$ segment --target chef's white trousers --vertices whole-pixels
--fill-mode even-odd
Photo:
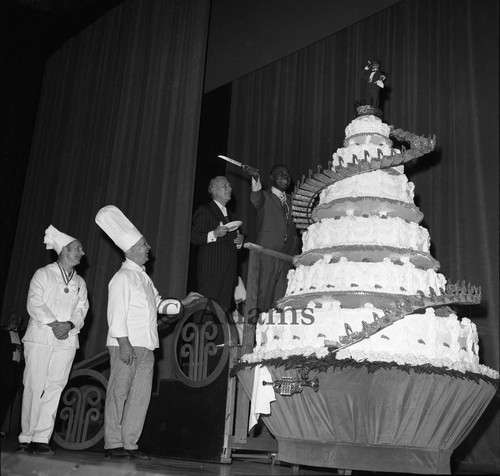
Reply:
[[[108,346],[110,357],[110,375],[106,395],[104,426],[104,449],[110,449],[123,447],[126,451],[139,449],[137,443],[141,435],[145,421],[151,396],[154,366],[154,352],[143,347],[133,347],[136,356],[131,365],[127,365],[119,359],[120,352],[118,346]]]
[[[23,377],[24,388],[22,401],[21,432],[19,439],[19,443],[27,443],[31,442],[48,443],[53,433],[56,414],[61,394],[67,383],[76,351],[75,347],[54,346],[30,342],[24,342],[24,353],[26,365]]]

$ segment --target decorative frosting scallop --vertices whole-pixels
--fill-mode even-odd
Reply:
[[[320,193],[319,204],[323,204],[340,199],[362,197],[368,197],[385,198],[413,204],[414,200],[414,184],[408,180],[405,174],[391,174],[383,170],[374,170],[374,171],[352,176],[336,182],[326,188]]]
[[[370,163],[372,159],[380,159],[384,156],[390,156],[393,154],[400,154],[401,152],[397,149],[393,149],[387,144],[381,144],[377,145],[369,143],[371,144],[355,145],[351,145],[347,147],[339,148],[332,156],[333,159],[332,164],[333,167],[341,166],[345,166],[356,161],[366,160]]]
[[[358,309],[343,309],[339,301],[322,302],[319,306],[313,302],[303,309],[297,310],[288,307],[283,310],[271,310],[260,315],[256,330],[256,349],[267,352],[288,349],[294,349],[298,346],[303,347],[324,347],[325,341],[337,342],[346,332],[346,323],[354,331],[362,330],[363,322],[374,322],[374,313],[379,317],[383,316],[383,311],[374,307],[370,302]]]
[[[358,134],[374,133],[379,134],[386,137],[389,137],[390,131],[390,126],[384,123],[383,123],[381,119],[373,115],[368,115],[366,116],[361,116],[356,118],[346,127],[345,132],[346,139],[349,139],[349,137]]]
[[[288,274],[288,284],[285,297],[307,293],[346,291],[361,291],[373,293],[388,293],[400,295],[416,295],[421,291],[427,296],[431,295],[430,287],[437,295],[441,295],[446,286],[446,278],[441,274],[431,269],[425,270],[416,268],[409,260],[404,260],[402,265],[393,264],[388,257],[381,262],[352,262],[343,257],[337,262],[330,262],[330,256],[326,256],[310,266],[299,265],[296,269],[290,270]]]
[[[478,353],[479,348],[477,328],[468,318],[458,319],[457,315],[452,313],[445,318],[435,315],[434,308],[427,308],[424,314],[411,314],[383,329],[369,338],[339,352],[338,358],[353,358],[357,360],[362,354],[371,353],[383,354],[388,353],[399,355],[399,363],[405,364],[426,363],[440,363],[436,366],[443,366],[443,362],[450,362],[445,367],[453,368],[453,362],[459,362],[468,366],[470,371],[478,371],[479,360]]]
[[[387,246],[405,249],[410,249],[421,252],[429,252],[430,246],[430,238],[428,230],[413,222],[408,222],[398,217],[390,218],[380,218],[375,216],[365,217],[354,216],[350,215],[337,219],[329,218],[310,225],[302,238],[303,246],[302,251],[347,245],[368,245]]]

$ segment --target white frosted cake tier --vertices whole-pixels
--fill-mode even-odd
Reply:
[[[487,375],[493,378],[498,378],[498,372],[480,364],[478,356],[478,336],[476,326],[467,318],[460,319],[453,313],[446,317],[437,316],[433,308],[427,308],[423,314],[410,314],[379,331],[367,338],[338,351],[336,355],[338,359],[351,358],[358,361],[371,361],[394,362],[399,364],[418,365],[428,364],[463,372],[468,371]],[[383,311],[370,304],[358,309],[343,309],[338,301],[320,303],[310,303],[307,307],[300,309],[287,308],[280,312],[274,311],[261,314],[256,329],[256,344],[252,353],[243,356],[242,360],[248,362],[257,362],[268,359],[285,358],[296,355],[324,357],[328,354],[328,346],[338,347],[340,339],[348,332],[361,332],[363,328],[363,321],[368,324],[383,316]]]
[[[460,320],[454,312],[446,317],[436,316],[433,308],[427,308],[424,314],[411,314],[374,334],[368,338],[338,352],[337,358],[342,359],[351,358],[360,362],[366,361],[395,362],[401,365],[409,365],[414,366],[427,364],[452,370],[482,374],[494,379],[499,379],[499,372],[479,363],[479,341],[476,325],[469,319],[465,317]]]
[[[350,261],[365,262],[379,262],[384,260],[384,258],[389,258],[393,263],[398,264],[406,259],[418,268],[427,269],[431,268],[437,271],[440,269],[440,264],[429,252],[417,251],[405,248],[374,245],[338,245],[338,246],[315,249],[308,250],[294,257],[293,261],[295,266],[301,265],[310,266],[327,255],[331,256],[333,261],[337,260],[344,257]]]
[[[346,216],[358,216],[362,217],[377,216],[383,218],[401,218],[409,222],[421,223],[423,215],[416,205],[412,203],[403,202],[386,198],[370,197],[349,197],[341,199],[334,200],[324,204],[316,206],[311,215],[314,222],[318,222],[322,220],[332,218],[336,219]]]
[[[377,145],[370,143],[365,144],[356,145],[350,145],[347,147],[339,148],[332,156],[332,164],[333,168],[340,166],[345,166],[349,164],[356,163],[356,161],[365,160],[369,162],[373,159],[377,159],[381,160],[383,156],[391,156],[391,154],[400,154],[400,151],[396,149],[392,149],[389,144],[381,144]],[[364,140],[371,140],[371,136],[366,136]]]
[[[394,172],[390,173],[384,170],[377,170],[352,176],[336,182],[320,192],[319,205],[323,205],[336,200],[348,198],[365,197],[375,197],[379,199],[385,198],[401,202],[413,204],[414,200],[414,184],[408,181],[406,175]]]
[[[319,249],[343,245],[377,245],[408,249],[425,252],[429,252],[430,246],[430,237],[427,229],[415,223],[406,221],[400,218],[382,218],[374,216],[366,217],[350,215],[336,219],[331,218],[322,220],[321,222],[310,225],[302,237],[303,247],[303,252],[315,249]]]
[[[410,314],[374,334],[367,339],[361,341],[345,349],[339,351],[337,358],[356,358],[361,352],[365,353],[370,352],[397,354],[410,354],[411,363],[418,363],[422,358],[431,359],[447,359],[473,365],[479,364],[478,349],[478,337],[476,326],[467,318],[463,318],[461,322],[453,312],[448,317],[436,316],[434,308],[427,308],[423,314]]]
[[[431,287],[436,295],[441,295],[447,286],[445,276],[430,269],[425,270],[416,268],[407,258],[402,260],[402,264],[393,264],[389,258],[385,258],[382,262],[352,262],[343,257],[337,262],[330,262],[332,257],[326,254],[323,259],[318,261],[311,266],[300,266],[288,272],[288,284],[285,296],[297,296],[303,293],[335,292],[344,291],[362,291],[372,293],[393,293],[399,295],[415,295],[422,293],[426,296],[432,296]]]
[[[363,321],[369,323],[374,322],[374,313],[379,317],[383,316],[384,312],[369,303],[358,309],[348,309],[342,308],[340,302],[335,300],[330,302],[310,302],[307,307],[296,309],[288,307],[282,311],[272,310],[261,314],[256,329],[256,345],[254,351],[259,354],[261,358],[271,358],[276,355],[272,352],[286,352],[290,355],[308,355],[314,353],[320,354],[327,350],[325,345],[339,343],[341,337],[346,335],[346,324],[355,332],[361,330]]]
[[[347,142],[350,137],[360,134],[377,134],[384,137],[388,139],[391,130],[389,125],[383,123],[381,119],[373,115],[366,115],[355,118],[346,128],[345,131],[345,135]]]

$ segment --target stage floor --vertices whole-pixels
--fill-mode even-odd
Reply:
[[[287,475],[322,476],[339,474],[335,469],[300,467],[298,471],[285,463],[270,464],[267,454],[233,454],[232,464],[222,464],[173,459],[155,458],[149,461],[113,460],[106,459],[103,453],[86,451],[72,451],[55,448],[57,453],[53,456],[39,456],[14,452],[17,445],[17,438],[1,439],[1,476],[147,476],[195,476],[199,475],[214,476],[265,476],[270,475],[283,476]]]
[[[1,476],[166,476],[272,476],[324,476],[342,474],[351,474],[351,476],[393,476],[397,473],[387,473],[360,471],[342,472],[335,469],[317,468],[306,466],[293,467],[286,463],[271,464],[267,454],[258,453],[252,454],[234,452],[231,464],[221,464],[177,459],[155,458],[148,461],[110,460],[104,457],[103,452],[81,451],[71,451],[56,448],[56,455],[49,457],[15,453],[18,437],[11,437],[1,440]],[[464,468],[460,471],[455,471],[451,474],[459,475],[498,474],[496,471],[492,472],[489,468],[482,471],[477,466],[469,471]]]

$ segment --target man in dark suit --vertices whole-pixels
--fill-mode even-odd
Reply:
[[[269,249],[293,256],[299,253],[300,247],[300,242],[292,215],[292,197],[286,193],[291,183],[291,177],[288,169],[285,165],[279,164],[273,167],[270,173],[271,191],[263,191],[259,175],[256,169],[249,167],[245,168],[252,177],[252,190],[250,199],[257,212],[257,244]],[[275,305],[276,301],[285,295],[287,284],[287,278],[288,270],[292,267],[291,263],[274,257],[262,254],[261,256],[257,305],[260,313],[266,311]]]
[[[233,293],[238,281],[237,270],[237,250],[241,248],[244,236],[237,230],[229,231],[225,225],[233,220],[225,205],[231,200],[232,187],[226,177],[218,176],[210,181],[208,191],[212,199],[209,203],[201,206],[197,209],[193,217],[191,236],[192,244],[199,247],[197,268],[198,292],[204,296],[217,302],[226,312],[232,310],[233,304]]]
[[[366,105],[371,105],[379,108],[380,98],[380,93],[384,86],[385,75],[380,72],[381,62],[378,60],[368,61],[368,62],[363,71],[363,77],[362,94],[361,92],[362,99]]]

